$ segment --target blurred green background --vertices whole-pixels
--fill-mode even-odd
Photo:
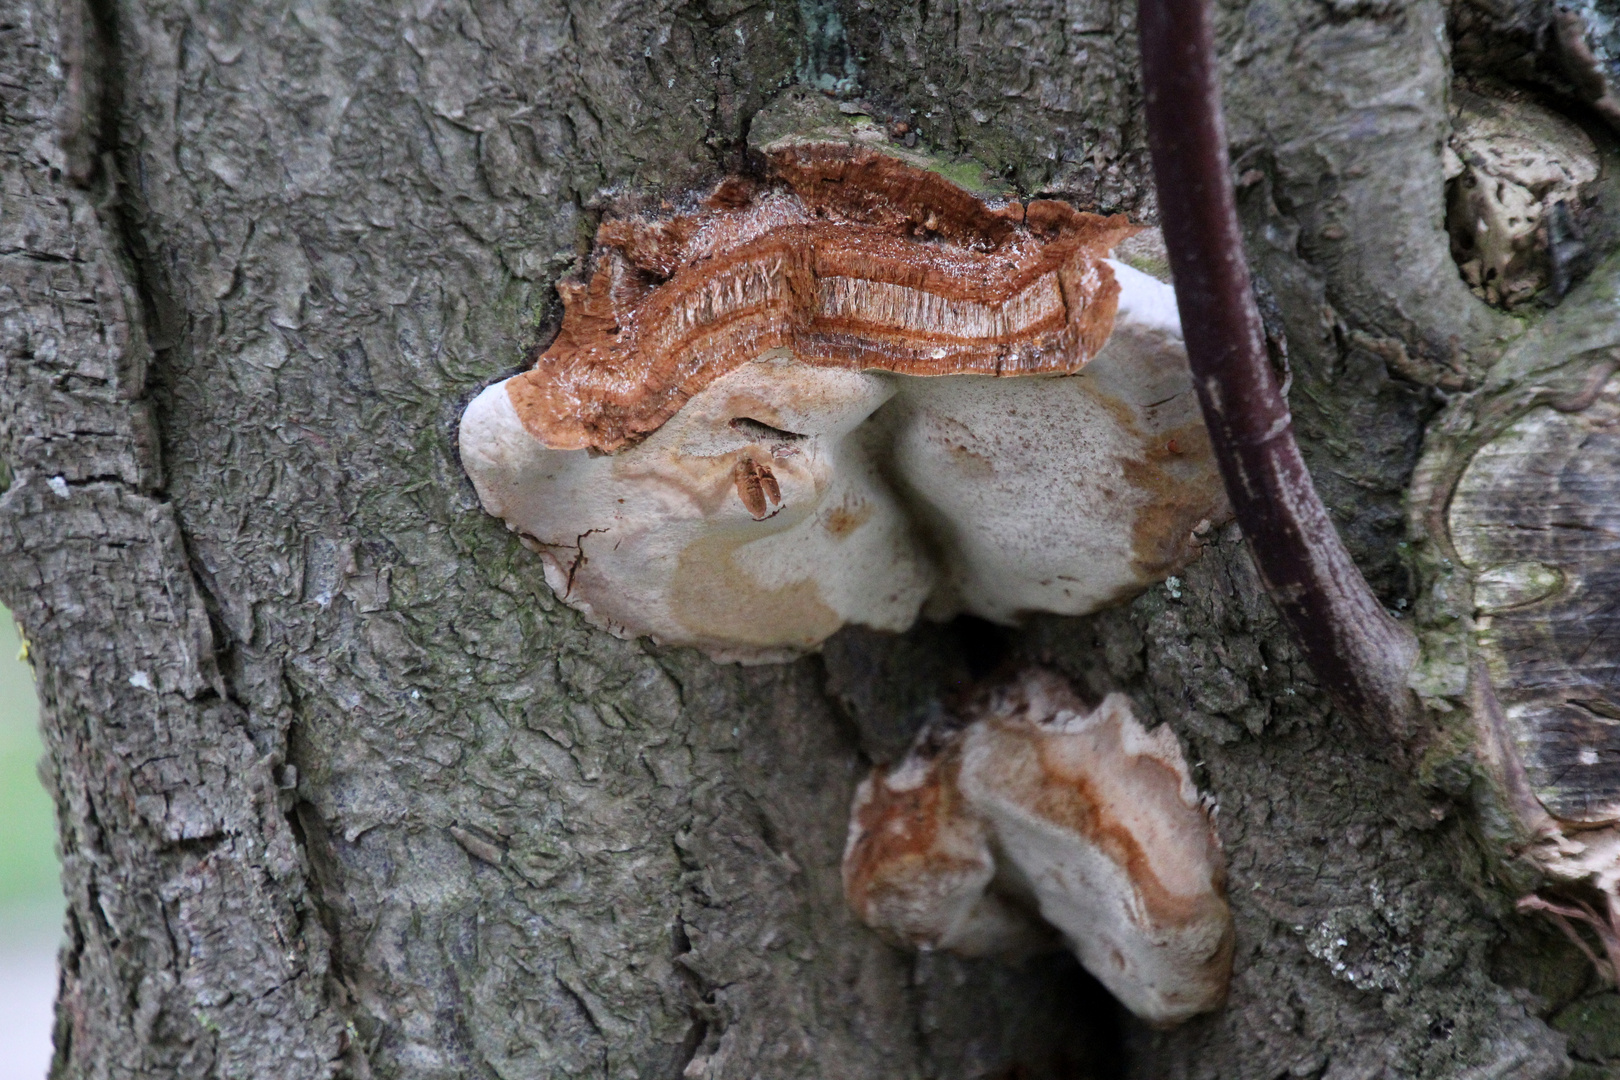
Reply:
[[[26,927],[29,932],[61,906],[55,845],[53,807],[39,778],[38,764],[44,751],[38,728],[37,702],[31,668],[19,655],[21,644],[16,626],[8,610],[0,606],[0,824],[0,917],[0,939],[12,938]]]
[[[43,752],[33,677],[29,665],[18,656],[21,643],[9,611],[0,606],[0,1080],[43,1080],[51,1055],[52,1002],[57,984],[55,954],[61,932],[63,907],[58,880],[52,805],[39,778],[38,765]]]

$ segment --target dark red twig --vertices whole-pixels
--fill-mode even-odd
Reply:
[[[1300,457],[1286,404],[1264,347],[1261,321],[1254,302],[1237,217],[1219,95],[1210,4],[1204,0],[1141,0],[1139,26],[1150,143],[1163,225],[1189,357],[1204,416],[1236,516],[1266,586],[1317,677],[1340,705],[1381,731],[1406,737],[1415,726],[1418,705],[1406,682],[1417,648],[1413,635],[1384,610],[1346,551]]]

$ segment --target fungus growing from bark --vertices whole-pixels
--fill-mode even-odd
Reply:
[[[946,949],[970,956],[1019,956],[1061,941],[1132,1012],[1155,1023],[1174,1023],[1217,1006],[1225,997],[1232,957],[1232,922],[1224,896],[1224,869],[1217,837],[1168,726],[1148,734],[1134,717],[1128,697],[1115,693],[1089,709],[1063,680],[1050,672],[1030,670],[982,698],[964,717],[964,726],[926,728],[907,757],[891,769],[879,768],[857,789],[843,865],[846,896],[861,920],[912,947]]]
[[[564,326],[531,370],[489,388],[469,405],[461,425],[462,459],[483,503],[541,553],[548,582],[564,600],[613,632],[702,647],[718,658],[763,662],[811,649],[846,622],[904,630],[924,608],[938,618],[965,611],[1007,623],[1032,610],[1079,614],[1125,597],[1173,572],[1198,551],[1194,533],[1225,517],[1225,502],[1190,387],[1171,288],[1105,256],[1133,227],[1049,200],[991,205],[941,176],[866,147],[804,142],[770,152],[770,181],[728,180],[698,208],[659,220],[627,218],[603,224],[590,280],[562,286]]]

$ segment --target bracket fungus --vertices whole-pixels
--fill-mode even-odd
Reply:
[[[603,223],[589,280],[559,286],[566,312],[558,336],[528,371],[489,387],[468,406],[461,423],[461,457],[483,504],[541,554],[548,582],[563,600],[614,633],[700,647],[719,658],[762,663],[812,649],[846,622],[901,631],[923,612],[942,618],[963,611],[1008,623],[1031,611],[1084,614],[1162,579],[1197,554],[1196,530],[1228,513],[1192,390],[1171,287],[1106,256],[1134,227],[1050,200],[989,204],[943,176],[867,147],[812,141],[768,150],[769,180],[729,179],[697,207],[657,220],[632,216]]]
[[[1231,968],[1233,927],[1224,895],[1224,865],[1212,823],[1194,788],[1178,744],[1166,725],[1146,733],[1123,694],[1110,694],[1094,709],[1087,708],[1061,678],[1036,668],[988,694],[966,713],[964,726],[925,728],[907,757],[892,768],[876,770],[856,791],[843,865],[846,898],[862,920],[913,947],[946,949],[972,956],[1017,956],[1055,943],[1054,928],[1082,962],[1123,1004],[1148,1021],[1170,1025],[1224,1001]]]

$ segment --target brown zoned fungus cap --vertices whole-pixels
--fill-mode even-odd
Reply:
[[[868,148],[817,142],[773,151],[768,158],[777,186],[729,180],[698,211],[659,221],[628,219],[606,222],[599,232],[596,266],[588,282],[559,284],[566,314],[558,337],[506,391],[528,432],[551,448],[619,451],[655,430],[712,381],[774,349],[787,349],[804,365],[915,375],[1064,373],[1077,371],[1103,346],[1113,326],[1120,287],[1102,257],[1135,229],[1121,216],[1099,217],[1050,199],[991,207],[948,179]]]

